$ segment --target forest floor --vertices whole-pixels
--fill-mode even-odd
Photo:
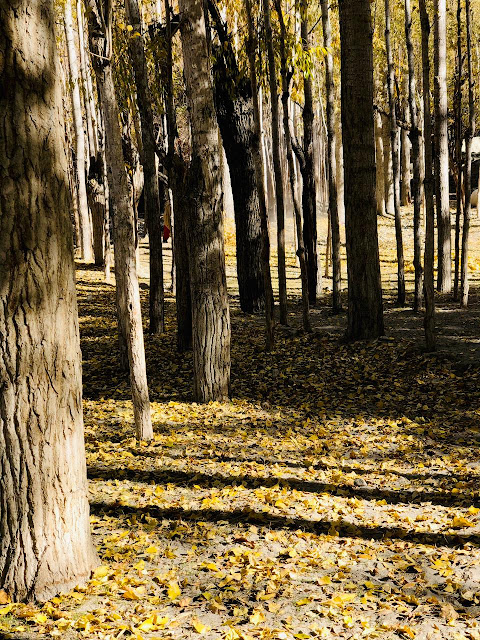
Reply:
[[[314,334],[300,332],[299,282],[293,250],[288,253],[291,327],[277,327],[276,349],[265,354],[262,318],[241,315],[234,289],[234,246],[232,232],[227,233],[228,279],[232,289],[232,401],[202,406],[191,401],[191,355],[175,353],[174,297],[166,296],[166,335],[153,338],[146,334],[146,349],[155,438],[150,445],[135,443],[128,377],[119,370],[113,286],[103,283],[102,272],[79,264],[77,273],[83,358],[85,423],[92,529],[101,562],[87,586],[39,606],[11,604],[0,591],[0,636],[151,640],[158,639],[286,640],[316,638],[449,639],[480,639],[480,288],[480,226],[474,221],[471,259],[472,293],[470,310],[462,311],[446,297],[438,300],[439,349],[434,355],[423,352],[422,317],[394,306],[395,265],[393,219],[379,220],[387,338],[369,343],[347,344],[341,341],[347,316],[329,314],[327,290],[313,313]],[[405,245],[411,248],[411,213],[405,221]],[[412,257],[406,252],[410,300],[413,276]],[[146,279],[141,293],[146,306]]]

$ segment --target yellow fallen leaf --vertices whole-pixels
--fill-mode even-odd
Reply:
[[[104,565],[99,567],[93,572],[93,577],[96,578],[100,578],[105,577],[111,572],[111,568],[108,566]]]
[[[148,547],[147,547],[145,551],[147,554],[154,555],[157,553],[158,553],[158,548],[152,545]]]
[[[460,528],[473,527],[477,525],[466,518],[462,516],[455,516],[452,522],[452,526],[456,528]]]
[[[298,606],[302,606],[310,603],[311,601],[311,599],[307,597],[304,598],[299,600],[294,603]]]
[[[177,599],[181,594],[181,590],[178,584],[179,583],[175,581],[171,581],[168,585],[168,589],[167,593],[169,598],[173,600]]]
[[[197,633],[202,634],[208,631],[210,631],[210,627],[209,627],[201,622],[198,618],[194,618],[190,621],[193,627],[197,632]]]
[[[0,604],[3,605],[9,603],[11,600],[10,596],[3,590],[0,590]]]
[[[266,616],[265,615],[261,609],[257,609],[249,616],[250,623],[256,625],[266,620]]]
[[[318,580],[318,584],[321,585],[329,585],[333,582],[332,581],[330,576],[323,576]]]
[[[33,618],[33,621],[39,624],[43,624],[47,622],[48,619],[46,615],[41,613],[37,613]]]
[[[8,614],[13,609],[14,605],[11,603],[9,604],[8,604],[4,607],[0,608],[0,616],[3,616]]]

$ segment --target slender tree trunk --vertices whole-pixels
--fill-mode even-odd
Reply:
[[[385,177],[384,158],[383,135],[382,119],[381,114],[377,111],[375,114],[375,130],[376,152],[376,192],[377,214],[379,216],[385,216]]]
[[[187,177],[189,209],[189,257],[192,309],[193,358],[194,374],[194,397],[203,402],[224,400],[228,397],[230,384],[230,317],[226,283],[222,209],[223,199],[220,166],[220,152],[207,45],[203,6],[195,0],[180,0],[179,8],[183,16],[181,32],[186,91],[190,109],[192,144],[192,155]]]
[[[466,150],[464,182],[465,186],[465,194],[464,217],[462,241],[461,295],[461,305],[463,309],[468,307],[469,288],[468,273],[468,249],[471,208],[471,193],[472,189],[471,180],[472,150],[472,141],[475,134],[475,116],[474,81],[472,65],[472,12],[470,0],[466,0],[465,6],[466,18],[467,71],[468,87],[469,120],[466,135]]]
[[[337,206],[340,223],[345,223],[344,185],[344,170],[343,147],[343,141],[340,110],[339,108],[336,117],[336,145],[335,149],[336,159],[337,183]]]
[[[463,62],[462,39],[462,5],[461,0],[457,0],[457,37],[456,70],[455,68],[456,77],[454,97],[455,153],[456,175],[456,204],[455,227],[454,264],[454,290],[453,299],[457,302],[459,294],[460,262],[460,224],[462,205],[463,178],[462,169],[462,87]]]
[[[397,258],[397,303],[400,307],[405,305],[405,279],[404,262],[403,237],[400,204],[399,181],[398,131],[395,106],[394,91],[394,67],[391,40],[391,29],[390,0],[385,0],[385,38],[388,70],[387,73],[387,87],[389,108],[391,149],[392,159],[393,181],[394,207],[396,240]]]
[[[435,325],[434,273],[434,221],[435,217],[434,200],[434,186],[431,113],[430,84],[430,65],[429,50],[430,24],[426,6],[426,0],[419,0],[421,22],[422,42],[423,96],[424,130],[425,164],[425,173],[424,186],[426,221],[424,267],[424,287],[425,309],[424,323],[426,343],[427,351],[434,351],[436,346]]]
[[[294,210],[296,233],[297,231],[297,255],[299,260],[301,277],[302,303],[302,317],[304,330],[308,332],[312,330],[311,325],[309,307],[308,282],[308,276],[302,230],[302,220],[299,202],[296,193],[294,162],[292,148],[292,144],[289,120],[289,105],[290,91],[289,87],[291,76],[287,67],[286,36],[286,31],[281,4],[281,0],[275,0],[275,5],[280,25],[280,47],[282,90],[282,102],[284,135],[291,195]]]
[[[401,206],[407,206],[412,202],[411,185],[411,145],[409,135],[409,131],[404,125],[400,130],[401,150],[400,159],[401,157],[400,186],[400,202]],[[402,113],[405,124],[408,124],[409,116],[408,85],[409,79],[408,74],[404,74],[403,79],[403,85],[404,96],[402,100]]]
[[[270,13],[270,0],[263,0],[263,4],[265,24],[265,34],[267,50],[269,83],[270,91],[272,126],[272,153],[275,184],[275,198],[277,226],[277,242],[278,264],[279,294],[280,324],[288,325],[285,250],[285,218],[283,184],[280,153],[279,124],[277,78]]]
[[[331,229],[331,238],[333,273],[333,286],[332,307],[335,314],[341,310],[341,268],[340,245],[340,228],[337,201],[338,203],[336,168],[335,145],[336,147],[334,100],[334,72],[333,65],[331,28],[329,15],[328,0],[321,0],[323,35],[324,48],[327,52],[325,59],[326,87],[326,111],[328,146],[328,170],[329,192],[329,214]]]
[[[313,81],[312,74],[303,72],[304,104],[302,115],[303,123],[303,167],[302,176],[303,180],[302,201],[304,224],[303,231],[307,266],[310,304],[315,306],[317,298],[318,265],[317,246],[316,184],[315,175],[314,132],[313,89]],[[300,4],[301,20],[300,30],[303,50],[305,55],[309,55],[310,43],[308,20],[308,0],[301,0]]]
[[[73,249],[67,169],[63,133],[63,111],[55,38],[53,1],[31,0],[27,3],[0,0],[0,39],[2,55],[2,72],[0,76],[0,117],[4,134],[0,148],[0,250],[2,266],[0,274],[0,463],[2,471],[0,489],[0,587],[15,601],[36,599],[42,601],[86,581],[97,562],[90,534],[82,409],[81,357],[74,277]]]
[[[413,170],[412,192],[414,211],[414,258],[415,280],[414,311],[418,312],[422,305],[422,285],[423,276],[421,248],[422,241],[421,222],[422,201],[421,196],[421,166],[420,135],[416,97],[415,59],[413,46],[411,4],[410,0],[405,0],[405,28],[408,64],[408,100],[411,126],[410,133],[410,138],[412,146]]]
[[[152,102],[148,80],[144,39],[138,0],[126,0],[125,3],[128,20],[137,36],[129,36],[129,49],[134,71],[137,96],[137,103],[141,125],[141,160],[144,172],[145,217],[149,238],[150,286],[149,291],[149,330],[154,336],[164,332],[164,299],[162,237],[163,233],[163,210],[166,198],[164,188],[160,194],[156,166],[156,145],[152,107]]]
[[[255,131],[255,136],[253,140],[255,164],[260,211],[262,242],[262,267],[264,280],[265,298],[266,340],[266,348],[269,352],[274,346],[274,303],[271,278],[270,263],[270,246],[265,188],[264,165],[264,157],[262,150],[261,104],[259,104],[259,93],[256,72],[256,51],[257,47],[251,7],[251,0],[245,0],[245,6],[248,31],[247,50],[249,62],[249,71],[252,90]]]
[[[434,65],[435,69],[434,75],[435,145],[436,204],[437,211],[438,243],[438,268],[437,287],[440,292],[448,294],[451,290],[451,228],[449,198],[448,136],[447,66],[446,59],[447,52],[446,35],[446,0],[434,0]]]
[[[345,191],[348,279],[348,321],[347,338],[351,340],[371,339],[383,335],[384,331],[377,225],[375,191],[375,150],[373,100],[373,35],[370,0],[339,0],[341,48],[342,124],[344,148]]]
[[[110,197],[113,204],[114,220],[113,231],[116,284],[121,332],[126,338],[136,433],[139,440],[150,440],[153,436],[147,381],[142,321],[138,280],[136,268],[134,214],[130,199],[122,151],[121,132],[111,64],[112,44],[112,9],[107,0],[89,0],[89,38],[91,51],[95,53],[94,64],[105,129],[107,166]]]
[[[71,0],[66,0],[64,8],[64,22],[70,73],[70,81],[72,100],[73,119],[75,132],[76,146],[76,162],[78,197],[78,205],[80,221],[80,246],[82,258],[87,262],[94,262],[92,227],[88,206],[86,184],[85,141],[85,137],[81,104],[79,76],[77,54],[75,43]]]
[[[84,99],[86,127],[87,125],[88,147],[90,157],[96,157],[99,150],[98,143],[98,134],[96,124],[95,109],[95,105],[91,95],[90,96],[91,86],[90,69],[88,64],[87,51],[85,45],[85,31],[83,9],[83,4],[82,0],[77,0],[76,5],[77,21],[79,37],[79,47],[80,73],[82,80],[82,84]]]
[[[382,122],[384,158],[384,175],[385,197],[385,210],[386,214],[393,217],[395,213],[394,200],[394,191],[393,187],[394,183],[393,177],[392,164],[391,135],[390,137],[391,124],[388,115],[382,115]]]

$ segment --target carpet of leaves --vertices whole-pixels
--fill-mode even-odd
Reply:
[[[14,604],[0,591],[0,628],[6,636],[151,640],[158,639],[285,640],[317,638],[448,639],[480,639],[480,368],[457,352],[459,342],[466,352],[477,349],[474,338],[478,330],[478,302],[473,295],[474,309],[447,325],[457,308],[446,300],[439,311],[441,349],[433,356],[422,352],[421,317],[387,306],[388,339],[353,345],[340,341],[346,316],[331,317],[326,305],[313,310],[314,334],[306,336],[299,331],[299,309],[292,300],[290,328],[278,328],[276,349],[267,355],[263,348],[262,318],[242,316],[232,298],[232,401],[202,406],[191,401],[191,354],[176,354],[174,299],[166,296],[167,331],[163,337],[145,336],[155,438],[149,445],[135,442],[128,376],[119,370],[113,286],[104,284],[101,272],[81,265],[77,273],[84,368],[84,405],[92,529],[100,563],[88,584],[42,605]],[[387,220],[380,229],[386,247],[393,224]],[[299,286],[292,252],[289,258],[291,280]],[[456,335],[454,350],[446,348],[459,326],[468,336]],[[232,272],[234,255],[229,243],[228,266]],[[387,270],[388,253],[384,250],[382,267]]]

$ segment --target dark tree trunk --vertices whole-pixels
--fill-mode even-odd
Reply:
[[[373,35],[370,0],[339,0],[341,47],[342,126],[344,151],[346,230],[348,275],[348,319],[347,338],[351,340],[372,339],[383,335],[384,328],[377,227],[375,187],[375,151],[373,97],[373,52],[372,39]]]
[[[430,67],[429,48],[430,26],[426,5],[426,0],[420,0],[420,9],[422,40],[423,97],[424,129],[425,173],[424,186],[426,221],[424,266],[424,288],[425,308],[424,325],[427,351],[435,351],[435,310],[434,287],[434,220],[435,216],[434,203],[434,185],[432,139],[431,105],[430,94]]]
[[[82,408],[81,358],[74,277],[73,248],[67,170],[63,133],[63,110],[55,39],[53,2],[49,0],[30,0],[21,4],[14,0],[0,0],[0,47],[2,54],[2,71],[0,75],[0,116],[3,134],[0,150],[0,379],[0,587],[14,600],[45,600],[86,581],[97,562],[90,535]]]

